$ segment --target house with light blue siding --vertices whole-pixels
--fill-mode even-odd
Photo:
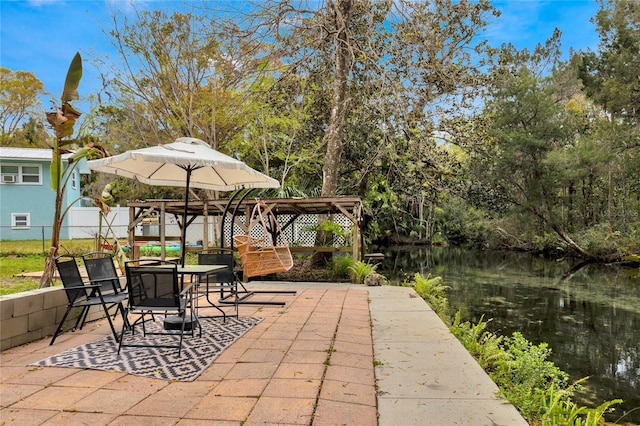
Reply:
[[[52,223],[54,214],[56,192],[50,187],[50,172],[52,156],[52,149],[45,149],[0,147],[0,240],[10,240],[51,239]],[[63,210],[72,203],[76,203],[81,195],[80,180],[80,175],[91,173],[83,158],[75,168],[67,186],[63,203]],[[69,218],[66,216],[60,235],[61,239],[70,239]],[[63,155],[63,161],[66,167],[68,155]]]

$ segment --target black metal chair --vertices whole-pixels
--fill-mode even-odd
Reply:
[[[133,260],[125,263],[125,268],[127,281],[128,299],[126,314],[139,315],[129,328],[124,324],[120,337],[119,353],[122,347],[152,347],[177,348],[180,357],[183,338],[185,334],[195,335],[194,330],[197,325],[200,337],[202,332],[201,326],[193,306],[192,283],[187,283],[184,289],[179,288],[181,287],[176,264],[168,261],[148,260]],[[174,335],[179,337],[178,344],[169,344],[161,340],[147,339],[141,343],[124,343],[126,330],[130,329],[133,336],[136,324],[141,324],[145,338],[149,335]],[[147,331],[146,322],[155,318],[155,314],[164,314],[164,325],[162,331]],[[179,325],[179,329],[175,327],[168,327],[169,324]],[[167,319],[178,319],[168,324]]]
[[[103,295],[120,294],[126,294],[126,290],[122,288],[121,282],[113,260],[113,256],[107,252],[98,251],[85,254],[82,256],[86,270],[90,283],[100,285],[100,289]],[[127,324],[127,318],[124,311],[124,307],[120,304],[119,308],[124,320]],[[116,311],[114,318],[117,313]]]
[[[118,273],[111,253],[100,251],[88,253],[82,256],[88,277],[92,284],[100,284],[103,295],[110,292],[117,293],[122,293],[126,291],[121,284],[120,277]]]
[[[200,279],[197,291],[198,296],[204,296],[209,304],[220,312],[225,321],[227,316],[235,317],[239,317],[238,306],[238,283],[240,280],[234,271],[234,259],[232,250],[223,248],[211,248],[197,252],[198,260],[198,264],[203,265],[224,265],[225,268],[214,272],[206,276],[203,283]],[[235,314],[230,315],[220,307],[221,301],[226,305],[233,305]],[[218,295],[218,302],[211,301],[211,295],[217,293]]]
[[[68,300],[67,308],[51,340],[50,345],[52,345],[60,333],[69,313],[75,308],[81,308],[80,312],[72,331],[75,331],[78,326],[82,329],[86,320],[90,307],[95,306],[102,306],[115,339],[118,342],[119,338],[112,321],[109,309],[116,306],[118,310],[124,313],[122,302],[127,298],[127,294],[102,294],[102,285],[96,284],[86,284],[83,280],[75,257],[71,255],[62,255],[54,259]]]

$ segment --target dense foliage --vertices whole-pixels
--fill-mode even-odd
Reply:
[[[588,258],[619,260],[640,252],[640,173],[638,120],[640,116],[640,4],[632,0],[600,1],[600,10],[594,18],[600,38],[599,51],[573,52],[568,61],[560,61],[560,31],[530,51],[507,45],[495,48],[480,40],[490,21],[500,15],[489,1],[329,0],[310,5],[296,0],[273,0],[239,10],[221,9],[235,4],[210,2],[172,10],[134,8],[127,15],[114,8],[109,32],[118,55],[111,63],[100,57],[104,88],[80,129],[113,153],[188,136],[196,137],[278,179],[283,186],[275,196],[358,195],[364,199],[368,242],[462,243],[572,254]],[[3,117],[3,140],[21,146],[46,146],[46,137],[29,109],[17,108],[15,99],[30,100],[42,89],[30,75],[3,69],[2,105],[15,106]],[[148,187],[129,180],[93,174],[84,191],[95,197],[110,182],[113,204],[135,199],[181,197],[174,188]],[[226,196],[194,190],[192,195],[204,198]]]

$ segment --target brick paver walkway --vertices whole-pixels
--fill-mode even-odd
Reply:
[[[46,424],[137,425],[266,425],[271,424],[312,425],[377,425],[376,394],[368,292],[365,287],[346,284],[291,284],[297,295],[256,295],[256,299],[265,300],[272,298],[286,302],[286,306],[241,306],[241,316],[259,316],[265,319],[223,352],[195,382],[171,382],[114,372],[53,367],[33,367],[28,364],[110,333],[105,321],[87,325],[84,330],[60,335],[53,347],[47,339],[5,351],[0,354],[0,424],[35,425]],[[290,289],[282,283],[278,289]]]

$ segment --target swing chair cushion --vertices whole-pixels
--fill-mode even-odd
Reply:
[[[268,232],[265,217],[266,215],[271,225],[275,224],[276,230],[279,235],[281,240],[284,240],[278,224],[267,206],[263,203],[259,203],[254,207],[248,231],[249,234],[256,226],[263,233],[264,237],[255,237],[251,235],[235,235],[233,238],[241,259],[245,277],[259,276],[288,271],[293,265],[293,259],[288,244],[274,245]]]

